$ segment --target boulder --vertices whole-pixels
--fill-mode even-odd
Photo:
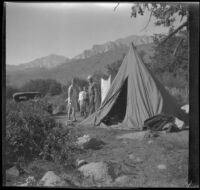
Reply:
[[[129,185],[130,180],[130,176],[122,175],[123,176],[119,176],[119,177],[115,179],[115,185],[117,186],[121,186],[125,187]]]
[[[78,138],[76,142],[77,145],[82,146],[83,146],[83,144],[87,143],[87,141],[88,143],[91,138],[89,135],[85,135],[83,136]]]
[[[135,158],[134,154],[129,154],[128,158],[129,156],[129,159],[134,160]]]
[[[166,165],[163,164],[159,164],[157,167],[157,168],[162,170],[166,169]]]
[[[15,166],[11,168],[6,170],[6,176],[9,177],[14,177],[15,178],[19,176],[20,175],[19,171],[16,166]]]
[[[148,144],[152,144],[153,142],[154,141],[150,140],[149,139]]]
[[[106,163],[102,162],[93,162],[88,164],[87,164],[80,167],[78,170],[81,172],[85,179],[89,179],[95,183],[100,183],[98,182],[105,184],[111,182],[112,180],[108,173],[108,168]]]
[[[49,171],[45,173],[45,174],[39,182],[40,183],[37,185],[41,186],[39,185],[44,186],[67,186],[66,182],[63,180],[52,171]]]

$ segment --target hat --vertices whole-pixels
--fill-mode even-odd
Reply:
[[[87,78],[88,80],[92,79],[92,76],[90,74]]]

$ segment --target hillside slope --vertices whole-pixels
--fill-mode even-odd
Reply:
[[[92,56],[88,58],[82,59],[74,59],[70,61],[49,69],[43,68],[39,68],[32,70],[33,69],[19,70],[15,72],[11,72],[7,71],[7,76],[9,79],[9,84],[13,86],[19,87],[26,83],[27,82],[32,79],[45,79],[49,78],[54,79],[62,83],[63,84],[67,83],[72,77],[76,77],[85,78],[90,74],[94,73],[96,71],[103,71],[105,68],[105,66],[112,63],[122,59],[125,54],[126,54],[128,50],[128,46],[124,46],[122,47],[118,47],[116,48],[103,53]],[[149,57],[153,52],[153,45],[151,44],[145,44],[143,45],[139,45],[138,48],[138,52],[143,51],[145,54],[144,58],[146,62],[150,62]]]

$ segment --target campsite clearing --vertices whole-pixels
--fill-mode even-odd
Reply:
[[[139,135],[140,138],[132,138],[138,132],[131,130],[125,130],[109,128],[93,127],[87,127],[79,126],[75,124],[71,128],[72,132],[78,135],[79,137],[88,136],[92,139],[96,139],[105,143],[97,149],[92,147],[92,145],[84,151],[76,155],[75,159],[84,161],[85,164],[96,163],[105,163],[112,164],[112,168],[111,172],[114,182],[108,184],[103,181],[97,186],[102,187],[108,186],[113,187],[187,187],[188,172],[189,140],[189,131],[187,130],[171,133],[159,133],[159,135],[155,137],[151,137],[143,138]],[[9,185],[24,184],[27,177],[32,176],[38,181],[40,181],[44,175],[50,171],[55,172],[58,176],[67,175],[75,180],[73,183],[80,184],[75,187],[83,187],[96,186],[96,183],[84,184],[85,182],[77,173],[78,168],[72,171],[69,171],[61,165],[56,165],[55,163],[43,160],[37,160],[29,164],[28,168],[36,168],[32,172],[24,176],[20,176],[16,179],[10,181],[6,184]],[[61,116],[55,116],[54,118],[65,125],[67,115],[63,115]],[[78,116],[78,123],[83,119]]]
[[[135,132],[132,130],[122,130],[109,128],[93,127],[89,127],[75,126],[71,129],[79,136],[88,135],[92,138],[98,139],[104,142],[105,144],[102,148],[97,150],[89,149],[84,153],[79,155],[77,158],[78,159],[86,161],[87,163],[96,162],[112,161],[122,165],[126,165],[129,169],[123,174],[130,176],[133,181],[128,184],[124,183],[124,187],[128,186],[132,184],[138,187],[186,187],[188,177],[189,135],[189,130],[184,130],[179,132],[169,133],[161,133],[156,137],[145,138],[141,138],[142,135],[139,135],[140,138],[126,138],[129,137],[133,137],[133,134],[142,133],[140,132]],[[64,120],[64,116],[56,118],[63,123]],[[159,169],[159,165],[165,165],[166,169]]]
[[[79,159],[84,160],[88,162],[114,161],[120,164],[126,164],[129,168],[131,172],[130,174],[125,173],[125,175],[129,175],[132,176],[133,184],[140,187],[183,187],[187,184],[188,172],[188,148],[189,144],[188,137],[188,131],[183,131],[176,133],[171,133],[161,134],[157,137],[150,139],[154,142],[150,144],[148,143],[149,139],[132,139],[124,138],[118,139],[117,136],[133,133],[133,131],[110,129],[94,127],[78,127],[73,129],[76,130],[83,134],[87,134],[94,138],[100,139],[107,144],[99,150],[89,150],[84,154],[80,155]],[[165,164],[166,168],[165,170],[159,170],[157,166],[161,164]],[[134,154],[134,159],[130,159],[129,154]],[[125,186],[129,184],[124,184]]]

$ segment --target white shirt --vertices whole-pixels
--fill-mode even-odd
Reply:
[[[86,99],[86,92],[85,91],[81,91],[79,94],[79,101],[84,101],[82,100]]]

